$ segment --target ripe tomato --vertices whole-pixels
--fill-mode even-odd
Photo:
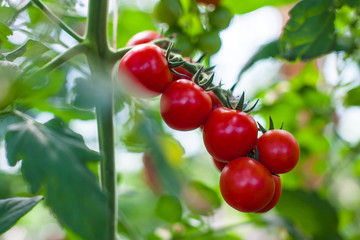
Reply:
[[[293,169],[296,165],[299,159],[300,153],[300,149],[298,144],[294,136],[287,131],[278,129],[274,129],[266,132],[259,138],[257,143],[257,147],[259,154],[259,161],[263,163],[272,173],[276,174],[280,174],[288,172]]]
[[[212,157],[213,162],[216,168],[217,168],[221,173],[223,169],[227,164],[227,163],[219,161]]]
[[[166,88],[161,97],[160,104],[160,111],[163,119],[168,126],[174,129],[184,131],[196,129],[202,125],[210,114],[212,107],[210,96],[199,86],[193,82],[185,79],[178,80],[173,82]]]
[[[193,76],[193,74],[192,74],[182,67],[180,66],[173,69],[175,70],[175,71],[184,75],[186,75],[186,77],[178,75],[174,73],[172,73],[173,79],[172,77],[173,81],[177,81],[176,80],[184,79],[191,80]]]
[[[208,5],[210,4],[217,5],[219,4],[221,0],[195,0],[199,3],[202,3]]]
[[[275,187],[275,191],[273,197],[269,203],[264,207],[261,209],[256,211],[256,213],[264,213],[270,210],[274,207],[275,207],[277,203],[278,203],[281,196],[282,188],[280,177],[277,175],[272,175],[273,179],[274,179]]]
[[[220,191],[225,201],[232,207],[241,212],[255,212],[265,207],[272,200],[275,190],[275,184],[272,175],[268,169],[259,162],[251,158],[246,157],[242,157],[234,160],[227,164],[222,171],[220,178]]]
[[[212,110],[215,110],[216,108],[223,107],[223,105],[215,94],[216,93],[214,93],[211,91],[209,91],[208,94],[210,95],[212,102]]]
[[[146,30],[147,31],[143,31],[136,34],[129,39],[126,45],[128,47],[129,47],[142,44],[147,43],[160,38],[162,37],[162,35],[156,31]]]
[[[236,110],[221,107],[214,110],[210,115],[204,125],[203,137],[205,146],[209,153],[218,160],[228,162],[236,158],[246,156],[256,145],[258,129],[255,120],[247,113]]]
[[[152,44],[141,44],[128,51],[121,60],[119,66],[119,77],[125,89],[129,91],[132,94],[139,97],[153,97],[158,95],[163,92],[172,79],[172,77],[165,55],[160,47]]]

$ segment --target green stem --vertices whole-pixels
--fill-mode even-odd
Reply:
[[[66,24],[49,9],[45,4],[40,1],[42,0],[30,0],[43,11],[47,17],[58,25],[66,32],[76,40],[79,42],[83,42],[83,38],[79,35],[72,29]]]
[[[117,232],[117,206],[116,183],[115,156],[114,125],[114,104],[111,72],[112,62],[108,60],[113,53],[110,48],[108,40],[107,26],[108,22],[108,10],[109,0],[90,0],[89,2],[87,27],[85,40],[89,47],[90,53],[87,57],[92,74],[93,81],[103,81],[104,87],[108,89],[108,94],[104,95],[102,101],[98,102],[96,109],[97,122],[98,126],[99,144],[100,151],[103,156],[103,160],[100,165],[101,179],[101,185],[103,190],[107,195],[107,203],[110,214],[109,215],[106,239],[111,240],[115,240]]]

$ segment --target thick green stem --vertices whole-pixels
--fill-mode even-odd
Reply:
[[[103,156],[103,160],[100,165],[101,173],[101,183],[103,191],[107,194],[107,204],[110,211],[106,236],[108,240],[115,240],[117,232],[117,207],[116,184],[114,131],[114,108],[111,72],[111,61],[109,61],[110,55],[112,52],[109,46],[107,30],[108,16],[108,10],[109,0],[90,0],[89,3],[87,28],[85,40],[91,53],[87,56],[92,74],[93,81],[102,81],[104,86],[107,90],[107,92],[99,102],[96,107],[96,112],[98,128],[99,142],[100,151]]]

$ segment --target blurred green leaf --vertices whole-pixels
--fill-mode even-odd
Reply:
[[[345,4],[350,6],[353,7],[358,7],[359,9],[360,5],[360,0],[340,0],[341,5],[342,4]]]
[[[303,190],[291,190],[283,189],[281,197],[276,209],[281,215],[287,218],[300,228],[306,235],[312,236],[316,239],[342,239],[340,238],[336,238],[338,235],[338,230],[339,218],[336,209],[326,200],[322,198],[315,192],[307,192]]]
[[[156,205],[155,210],[155,214],[160,218],[167,222],[172,223],[180,221],[182,217],[182,207],[180,202],[179,199],[174,196],[166,195],[162,195],[159,199]]]
[[[23,56],[31,57],[40,55],[48,51],[49,49],[40,42],[38,41],[32,40],[30,39],[21,46],[15,50],[11,52],[4,54],[3,54],[6,58],[6,59],[10,61],[14,61],[17,58]]]
[[[5,23],[6,23],[13,17],[15,13],[15,9],[10,7],[1,6],[0,9],[0,22]]]
[[[44,125],[29,120],[25,122],[16,124],[9,126],[8,131],[5,138],[8,161],[11,166],[15,165],[17,161],[22,160],[22,171],[25,178],[30,184],[33,193],[38,192],[41,186],[46,186],[46,201],[56,214],[62,223],[66,225],[79,235],[86,239],[93,240],[106,239],[105,235],[107,223],[108,210],[106,206],[106,200],[105,195],[101,192],[98,181],[91,171],[86,167],[86,163],[90,161],[99,161],[101,157],[99,154],[88,149],[84,143],[81,135],[77,134],[64,126],[63,122],[59,119],[52,119]],[[81,221],[78,220],[81,215]]]
[[[190,181],[185,187],[183,193],[183,197],[188,208],[193,212],[200,215],[208,215],[212,214],[215,210],[221,206],[221,201],[219,197],[215,191],[202,183],[198,181]]]
[[[4,23],[0,22],[0,43],[2,43],[6,41],[8,36],[12,35],[13,33],[11,29],[7,26]]]
[[[22,122],[24,120],[15,114],[11,113],[5,113],[7,114],[0,115],[0,138],[1,138],[5,137],[6,132],[9,125],[16,123]]]
[[[17,221],[34,207],[37,203],[43,199],[43,196],[35,196],[37,197],[29,198],[13,198],[0,200],[0,234],[4,233],[6,231],[12,227]]]
[[[292,61],[298,59],[305,60],[317,57],[330,51],[333,50],[335,42],[335,29],[334,25],[335,15],[335,11],[332,0],[320,0],[316,1],[310,0],[302,0],[290,11],[290,18],[285,27],[280,43],[281,55],[288,60]]]
[[[232,11],[237,14],[242,14],[250,12],[262,7],[267,6],[279,6],[294,3],[298,1],[294,0],[276,0],[268,1],[264,0],[248,1],[228,0],[223,0],[221,4],[227,7]]]
[[[344,101],[345,105],[350,106],[360,106],[360,86],[356,86],[358,87],[353,88],[348,91]]]

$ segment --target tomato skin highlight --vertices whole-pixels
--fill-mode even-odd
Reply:
[[[166,124],[170,127],[177,130],[184,131],[192,130],[197,128],[201,126],[205,121],[209,115],[211,111],[212,107],[211,99],[209,95],[199,86],[193,82],[185,79],[181,79],[171,83],[165,90],[161,96],[160,105],[160,111],[163,119]]]
[[[152,41],[161,38],[162,36],[161,34],[155,31],[150,30],[146,30],[138,33],[132,36],[128,41],[126,45],[126,47],[129,47],[138,45],[151,42]]]
[[[147,98],[156,96],[161,94],[170,83],[172,81],[172,77],[165,55],[160,47],[152,44],[143,44],[136,46],[126,53],[119,63],[119,78],[125,89],[135,96]]]
[[[298,162],[300,154],[300,150],[299,145],[294,136],[287,131],[278,129],[274,129],[266,132],[259,138],[257,143],[257,147],[259,154],[259,161],[263,163],[272,173],[276,174],[280,174],[287,173],[295,167]]]
[[[263,213],[267,212],[272,209],[272,208],[276,206],[276,205],[279,201],[281,196],[282,190],[282,186],[280,178],[278,175],[272,175],[273,179],[274,179],[275,187],[275,191],[273,197],[269,203],[264,207],[261,209],[256,211],[256,213]]]
[[[224,199],[230,206],[239,211],[244,212],[255,212],[265,207],[272,199],[275,192],[275,184],[272,175],[268,169],[259,162],[251,158],[245,157],[234,159],[234,160],[227,164],[222,171],[220,178],[220,190]]]
[[[236,158],[247,156],[256,145],[258,129],[255,120],[247,113],[236,110],[221,107],[214,110],[210,115],[204,125],[203,138],[205,146],[208,152],[219,161],[228,162]]]

